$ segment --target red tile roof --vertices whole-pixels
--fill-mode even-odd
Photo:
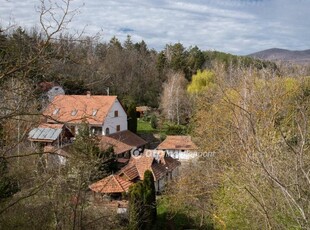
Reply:
[[[57,95],[49,105],[46,109],[43,114],[48,117],[53,121],[71,123],[80,123],[84,118],[89,124],[98,125],[102,125],[110,109],[114,103],[117,98],[116,96],[108,96],[86,95]]]
[[[41,123],[39,126],[39,128],[45,128],[58,129],[62,129],[64,125],[65,124],[57,124],[45,123]]]
[[[106,150],[110,147],[113,147],[114,153],[118,155],[119,154],[121,154],[131,150],[133,147],[115,139],[108,136],[101,136],[100,138],[99,147],[102,151]]]
[[[118,193],[127,192],[129,188],[133,183],[130,181],[126,180],[123,178],[117,175],[111,175],[107,177],[100,180],[99,181],[92,184],[88,187],[93,191],[99,193],[105,193],[109,194],[114,193]]]
[[[139,173],[136,166],[134,165],[129,165],[127,164],[126,166],[122,168],[120,172],[118,174],[123,177],[127,179],[127,180],[131,180],[131,181],[136,179],[139,178]]]
[[[117,132],[109,135],[108,136],[112,138],[122,142],[128,145],[135,147],[140,147],[146,145],[147,143],[146,141],[134,133],[128,130],[124,130],[124,131]]]
[[[184,150],[194,150],[198,149],[194,142],[192,141],[190,136],[167,136],[165,140],[159,145],[158,145],[157,149],[161,149],[163,150],[167,149]]]
[[[114,149],[114,153],[116,154],[120,154],[131,150],[131,149],[144,146],[144,145],[148,143],[140,137],[128,130],[127,130],[119,132],[109,135],[100,137],[100,142],[99,146],[101,150],[105,150],[112,146]]]
[[[122,168],[116,175],[111,175],[89,186],[90,189],[98,193],[118,193],[127,192],[130,186],[134,181],[139,180],[143,180],[145,171],[150,170],[153,174],[155,182],[160,179],[166,175],[166,173],[170,172],[180,165],[180,162],[170,157],[165,156],[164,151],[155,150],[154,154],[146,154],[146,152],[138,157],[132,157],[127,165]],[[149,152],[154,150],[147,150]],[[155,158],[152,156],[156,156]]]
[[[121,169],[118,173],[118,175],[122,176],[130,180],[138,179],[143,180],[144,178],[144,172],[149,169],[153,174],[155,181],[160,179],[168,172],[173,170],[180,165],[180,162],[170,157],[165,155],[164,151],[152,150],[146,150],[141,156],[137,157],[131,157],[129,163]],[[157,154],[157,157],[153,157]]]

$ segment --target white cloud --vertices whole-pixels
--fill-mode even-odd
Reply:
[[[197,45],[203,50],[212,49],[239,54],[245,54],[273,47],[296,49],[310,49],[310,43],[310,22],[307,18],[310,7],[310,0],[298,0],[294,1],[286,0],[196,0],[189,1],[185,0],[146,0],[142,1],[134,0],[89,0],[80,8],[80,12],[72,21],[69,28],[81,30],[87,25],[86,31],[89,35],[94,34],[101,30],[103,31],[103,39],[107,41],[114,35],[123,41],[129,32],[135,42],[144,39],[150,48],[163,49],[166,44],[180,42],[186,46]],[[38,25],[38,15],[33,8],[40,1],[28,0],[20,1],[5,1],[0,10],[0,24],[5,25],[11,17],[19,24],[29,26]],[[82,0],[75,0],[72,7],[79,7],[84,4]]]

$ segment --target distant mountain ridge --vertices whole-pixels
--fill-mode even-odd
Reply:
[[[264,60],[275,61],[283,61],[292,62],[300,64],[303,64],[310,63],[310,49],[306,50],[298,51],[286,50],[288,49],[271,48],[273,49],[269,49],[254,53],[247,55],[248,56]]]

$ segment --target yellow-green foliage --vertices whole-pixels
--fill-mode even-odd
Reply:
[[[310,158],[308,145],[309,131],[310,79],[302,77],[298,78],[280,77],[267,78],[249,74],[231,86],[222,84],[197,96],[196,103],[197,107],[195,115],[195,122],[192,134],[202,150],[217,152],[213,164],[219,168],[209,172],[219,186],[211,192],[213,196],[208,201],[213,205],[209,215],[213,218],[215,229],[309,229],[309,182],[307,173],[301,171],[309,172]],[[216,81],[221,82],[220,75]],[[200,172],[194,175],[198,176]],[[202,172],[206,172],[204,168]]]
[[[192,80],[192,81],[188,86],[187,91],[192,94],[199,93],[207,89],[211,88],[215,86],[215,75],[212,71],[204,70],[203,71],[199,70],[198,70],[197,74],[193,75]]]
[[[284,79],[284,85],[286,92],[293,92],[297,91],[300,87],[300,81],[297,81],[299,80],[292,78],[288,77]]]

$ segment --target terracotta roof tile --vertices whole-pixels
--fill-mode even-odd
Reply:
[[[145,150],[145,151],[142,155],[138,157],[131,157],[129,163],[118,172],[118,175],[124,175],[130,180],[137,179],[143,180],[144,178],[144,173],[146,170],[150,170],[153,174],[155,180],[159,180],[161,177],[165,176],[166,173],[173,170],[180,165],[180,162],[172,158],[165,155],[164,151],[162,151],[154,150],[155,155],[146,154],[146,152],[151,153],[149,152],[153,150]],[[158,156],[156,161],[155,157],[154,156]]]
[[[113,147],[115,155],[116,154],[121,154],[125,152],[130,151],[133,147],[115,139],[108,136],[101,136],[100,139],[99,146],[100,150],[104,151],[105,150],[109,148],[109,147]]]
[[[116,154],[120,154],[129,151],[134,148],[141,147],[148,143],[140,137],[128,130],[127,130],[119,132],[109,135],[100,137],[100,142],[99,146],[101,150],[105,150],[112,146],[114,149],[114,153]]]
[[[108,136],[112,138],[120,141],[128,145],[135,147],[139,147],[143,146],[148,143],[143,139],[134,133],[128,130],[124,130],[124,131],[117,132],[109,135]]]
[[[39,128],[45,128],[58,129],[62,129],[64,125],[65,124],[55,124],[47,123],[43,123],[39,125]]]
[[[136,179],[143,180],[144,178],[144,174],[146,170],[150,170],[153,174],[155,182],[160,179],[166,175],[166,173],[170,172],[181,164],[179,162],[171,157],[167,157],[163,151],[155,150],[155,155],[146,154],[146,152],[139,157],[131,158],[128,164],[121,169],[116,175],[111,175],[89,186],[90,190],[100,193],[119,193],[126,192]],[[157,156],[156,160],[153,156]],[[152,151],[151,149],[146,151]]]
[[[190,136],[167,136],[165,140],[156,148],[159,149],[170,149],[189,150],[193,150],[198,149],[194,142],[192,141]]]
[[[118,175],[111,175],[109,176],[104,178],[90,185],[89,188],[93,191],[99,193],[105,193],[109,194],[114,193],[118,193],[127,192],[129,188],[133,183],[127,180],[126,180]]]
[[[131,180],[131,181],[139,178],[139,173],[136,166],[134,165],[129,165],[127,164],[126,166],[122,168],[120,172],[117,174],[120,175],[122,177],[124,177],[129,180]]]
[[[80,123],[82,119],[86,119],[89,124],[97,125],[101,125],[105,119],[111,107],[114,103],[117,98],[116,96],[108,96],[86,95],[57,95],[44,111],[43,115],[50,117],[52,121],[55,120],[59,122],[74,123]]]

